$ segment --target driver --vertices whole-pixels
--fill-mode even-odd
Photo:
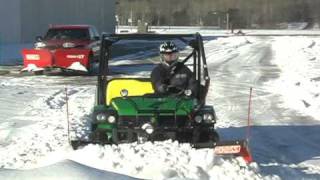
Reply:
[[[196,83],[195,78],[192,73],[190,69],[181,62],[178,61],[179,55],[178,48],[173,42],[169,41],[160,45],[160,55],[161,63],[154,68],[151,74],[152,85],[154,89],[157,94],[173,94],[182,92],[186,90],[193,95],[197,94],[196,93]]]

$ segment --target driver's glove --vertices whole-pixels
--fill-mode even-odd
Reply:
[[[167,87],[170,83],[170,79],[168,78],[167,78],[163,80],[162,83],[163,84],[167,85]]]
[[[158,87],[158,91],[161,93],[167,93],[168,91],[168,85],[166,84],[162,84]]]
[[[167,92],[174,93],[179,93],[180,92],[179,88],[176,87],[172,85],[168,85],[170,86],[167,86]]]

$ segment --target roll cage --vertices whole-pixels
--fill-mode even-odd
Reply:
[[[103,34],[101,39],[98,76],[97,101],[97,105],[106,105],[106,87],[108,82],[109,68],[109,61],[111,57],[111,48],[113,44],[121,40],[163,40],[178,39],[188,46],[192,47],[192,52],[181,62],[186,63],[189,59],[193,59],[192,65],[193,67],[193,74],[196,79],[198,91],[195,97],[199,100],[201,106],[205,104],[205,98],[209,88],[210,80],[206,60],[204,49],[202,36],[198,33],[194,34],[110,34],[112,35]]]

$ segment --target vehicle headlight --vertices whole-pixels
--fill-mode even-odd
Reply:
[[[184,92],[185,95],[187,96],[191,96],[192,95],[192,91],[190,89],[186,89]]]
[[[209,113],[205,113],[203,116],[204,121],[208,123],[210,123],[214,122],[215,119],[213,114]]]
[[[141,128],[141,129],[145,130],[147,134],[152,134],[154,131],[154,129],[152,125],[148,123],[144,124]]]
[[[128,90],[127,89],[123,89],[120,91],[120,95],[123,97],[127,97],[128,95]]]
[[[64,42],[62,46],[65,48],[71,48],[75,47],[75,44],[70,42],[65,42],[65,44]]]
[[[96,115],[96,117],[97,121],[101,122],[102,121],[106,121],[107,119],[107,115],[104,113],[100,113]]]
[[[195,115],[195,120],[197,123],[201,123],[202,121],[202,116],[198,115],[196,117]]]
[[[43,42],[37,42],[34,44],[35,48],[42,48],[46,47],[46,44]]]
[[[107,118],[109,123],[115,123],[116,119],[117,118],[113,115],[111,115]]]

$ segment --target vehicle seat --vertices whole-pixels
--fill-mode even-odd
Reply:
[[[143,79],[114,79],[110,81],[109,80],[106,90],[106,104],[109,105],[112,99],[117,97],[121,97],[120,91],[123,89],[127,89],[128,91],[128,96],[141,96],[147,94],[154,93],[154,89],[153,89],[151,81],[150,81]]]

